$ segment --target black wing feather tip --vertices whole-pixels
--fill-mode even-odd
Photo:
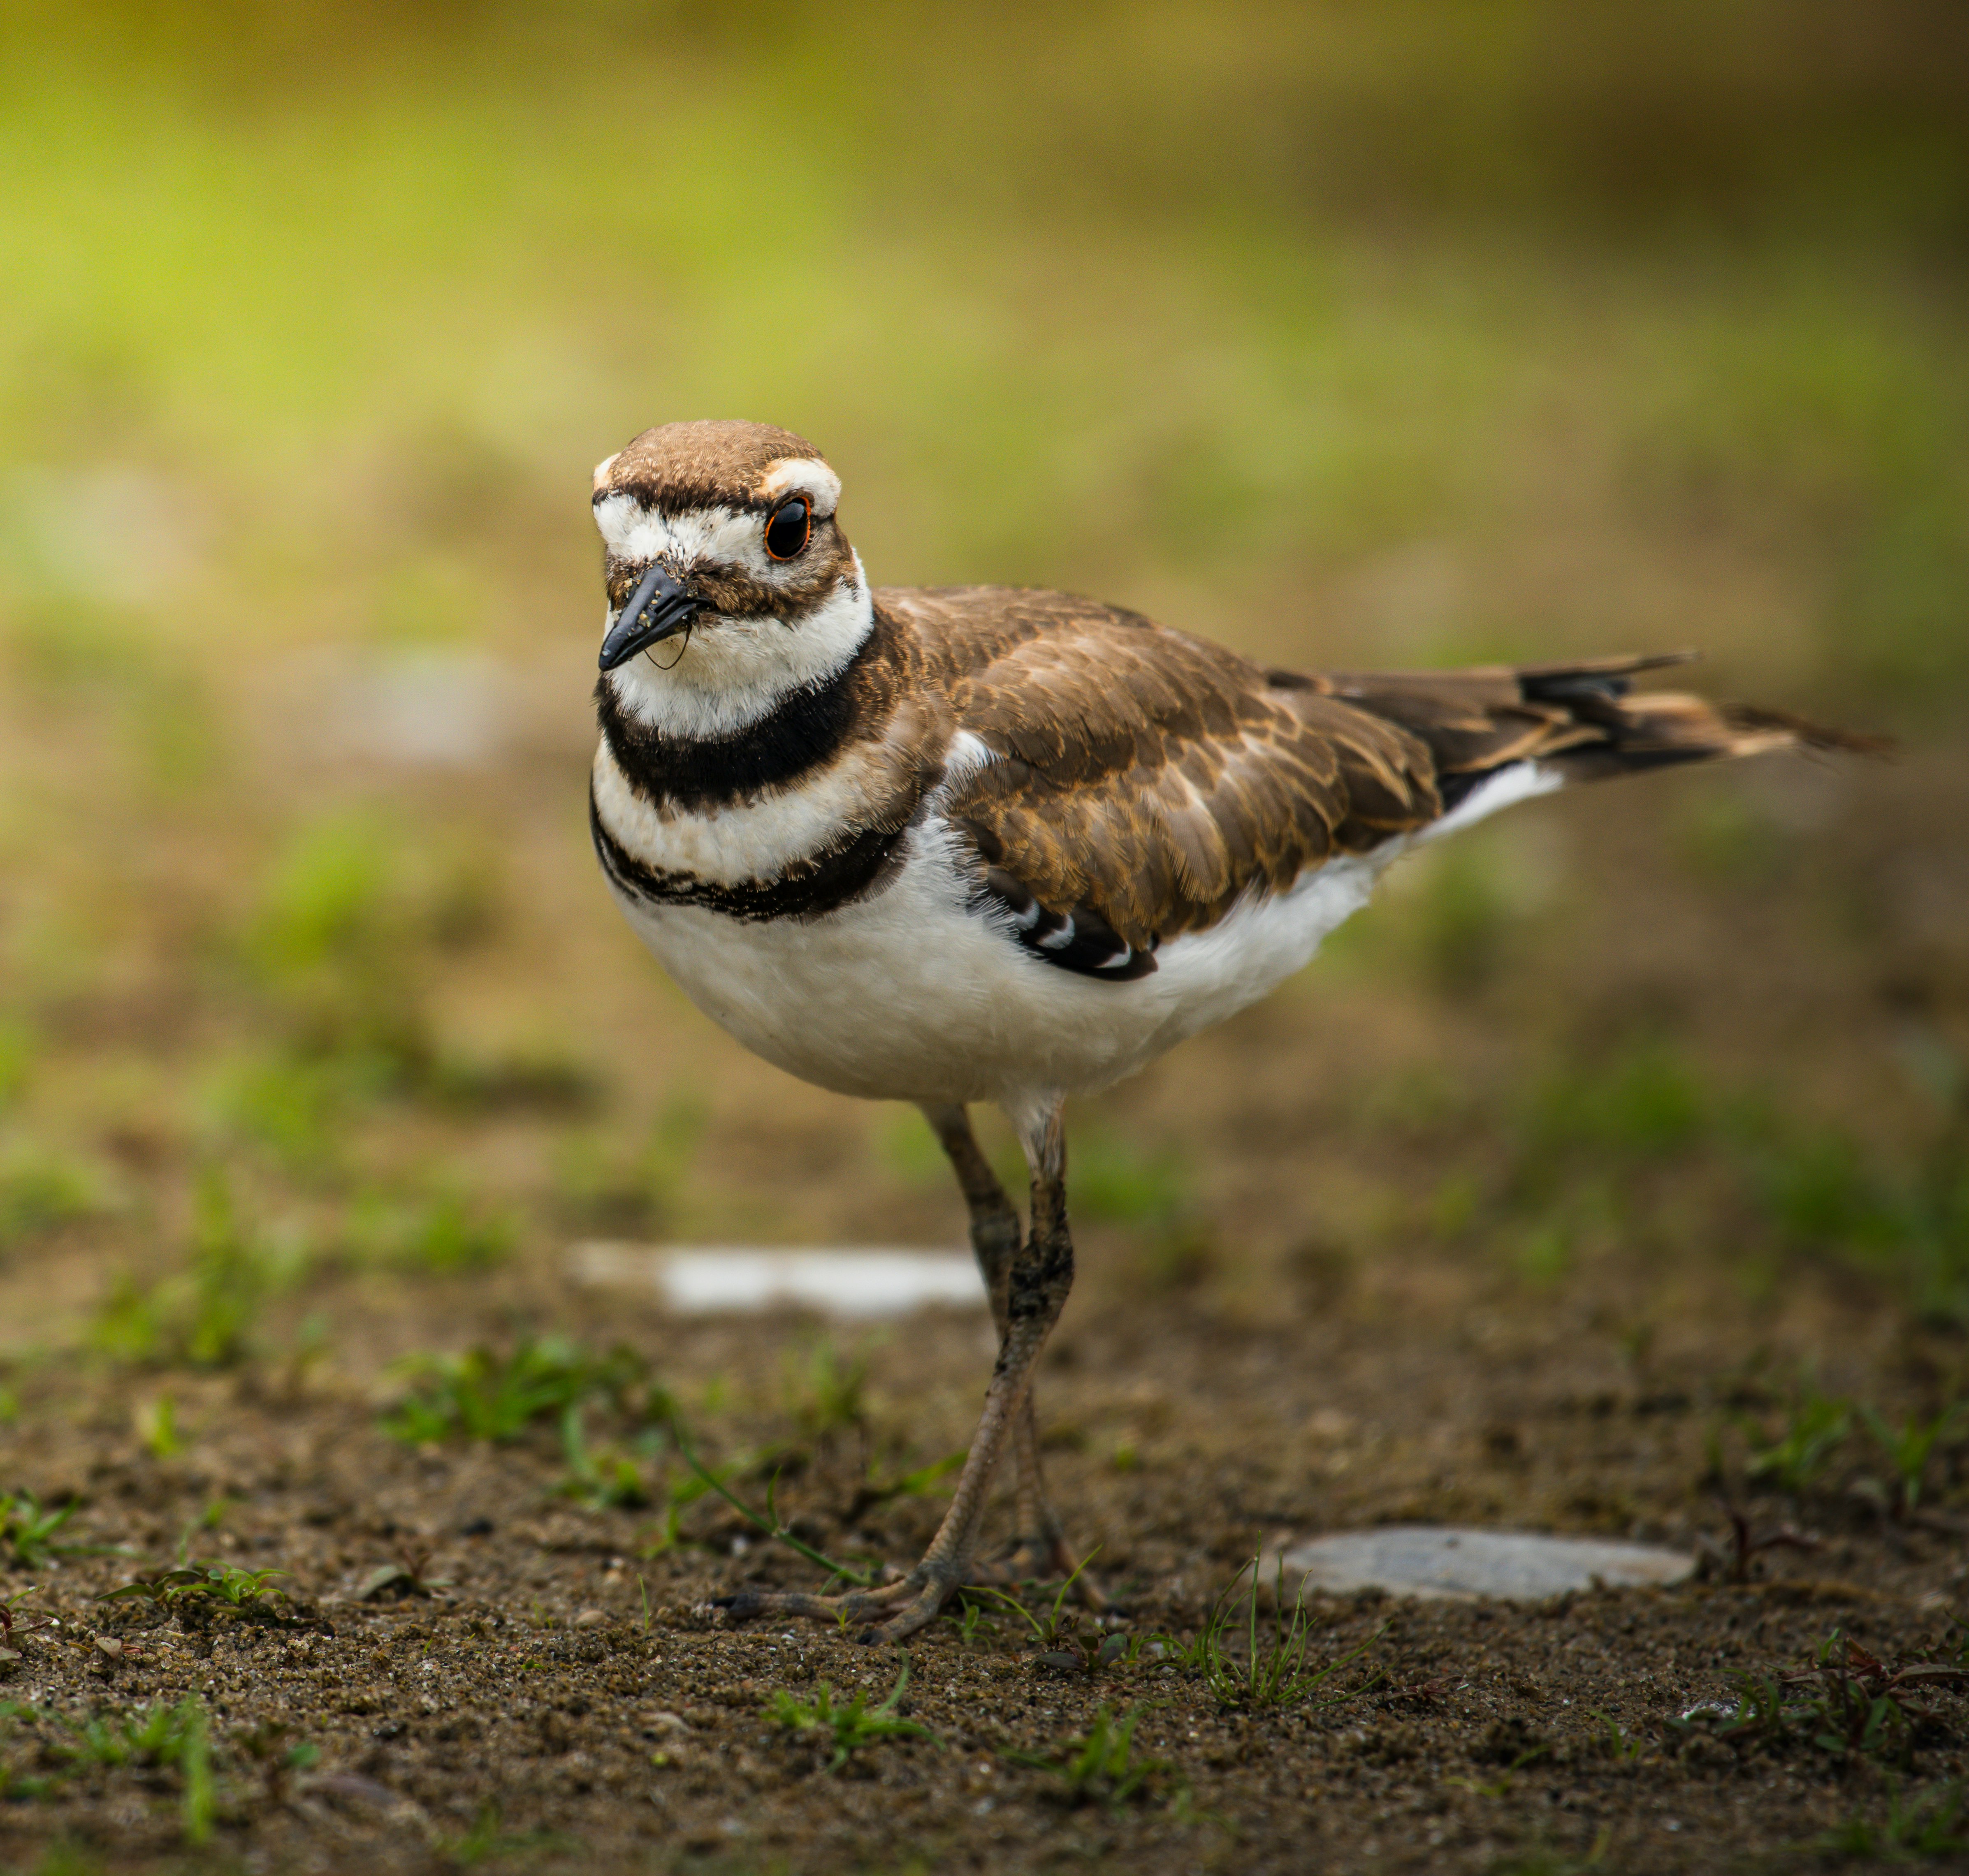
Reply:
[[[1021,948],[1049,965],[1109,982],[1133,981],[1158,969],[1153,947],[1130,948],[1092,908],[1081,905],[1062,913],[1044,908],[1017,878],[998,867],[988,867],[973,896],[973,909],[997,914]]]

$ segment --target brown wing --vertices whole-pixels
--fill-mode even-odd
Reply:
[[[962,785],[946,811],[972,837],[985,865],[1010,876],[1048,913],[1092,915],[1137,952],[1182,932],[1209,925],[1255,882],[1278,890],[1336,851],[1360,851],[1441,813],[1426,745],[1408,730],[1279,674],[1277,679],[1227,650],[1159,627],[1137,615],[1053,593],[973,588],[878,595],[914,625],[931,683],[946,695],[957,726],[978,736],[1000,757]]]
[[[1497,769],[1536,758],[1579,779],[1805,741],[1851,741],[1772,714],[1720,708],[1695,698],[1662,693],[1626,699],[1630,673],[1682,656],[1421,674],[1306,674],[1263,669],[1226,650],[1093,602],[1051,592],[977,588],[878,593],[878,602],[913,627],[928,687],[946,698],[957,727],[978,735],[999,757],[960,784],[946,811],[975,844],[987,888],[1014,912],[1028,942],[1072,969],[1137,975],[1159,941],[1213,924],[1248,889],[1281,890],[1336,852],[1363,852],[1437,819]]]

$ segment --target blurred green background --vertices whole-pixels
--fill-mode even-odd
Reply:
[[[9,606],[95,600],[144,627],[537,637],[593,599],[569,585],[588,548],[576,475],[644,423],[699,411],[770,417],[819,438],[847,468],[866,557],[894,581],[1003,578],[1204,595],[1283,633],[1386,632],[1319,602],[1348,570],[1410,554],[1405,657],[1648,631],[1711,639],[1718,603],[1807,672],[1854,669],[1912,700],[1961,671],[1966,414],[1961,267],[1969,228],[1969,28],[1949,5],[1472,4],[967,8],[10,7],[5,17],[3,396]],[[79,509],[59,478],[130,475],[134,518],[109,486]]]
[[[315,1259],[453,1272],[596,1231],[953,1236],[956,1214],[910,1123],[825,1100],[738,1058],[641,959],[590,872],[582,818],[587,689],[602,608],[586,494],[590,465],[653,422],[742,415],[803,431],[844,473],[844,521],[878,584],[1002,579],[1085,588],[1273,658],[1391,664],[1703,644],[1706,685],[1900,734],[1909,756],[1892,773],[1711,777],[1536,811],[1420,875],[1267,1018],[1094,1116],[1084,1161],[1097,1233],[1180,1275],[1205,1214],[1234,1218],[1249,1257],[1472,1245],[1528,1281],[1564,1274],[1590,1243],[1705,1237],[1761,1270],[1803,1247],[1919,1273],[1911,1294],[1951,1310],[1969,1261],[1969,1195],[1958,1178],[1969,904],[1961,834],[1969,657],[1969,14],[1951,4],[1378,4],[819,8],[0,5],[0,1253],[51,1312],[90,1311],[111,1267],[253,1255],[269,1288]]]

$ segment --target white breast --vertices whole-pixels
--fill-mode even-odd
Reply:
[[[1154,974],[1127,983],[1101,982],[1035,957],[986,916],[967,909],[954,839],[934,819],[912,831],[903,865],[884,890],[814,921],[741,922],[696,906],[646,906],[618,894],[633,927],[697,1006],[757,1054],[800,1077],[839,1092],[874,1098],[969,1102],[988,1099],[1018,1109],[1044,1093],[1090,1093],[1136,1071],[1179,1042],[1256,1000],[1309,961],[1324,935],[1366,902],[1385,860],[1341,858],[1306,876],[1288,893],[1245,902],[1211,930],[1164,944]]]
[[[745,922],[692,906],[647,905],[618,892],[632,926],[698,1007],[757,1054],[800,1077],[839,1092],[874,1098],[965,1103],[989,1099],[1017,1112],[1049,1095],[1092,1093],[1134,1072],[1181,1041],[1256,1001],[1309,962],[1325,937],[1367,903],[1383,872],[1411,847],[1559,784],[1554,772],[1523,763],[1491,776],[1449,816],[1362,857],[1340,856],[1308,871],[1285,893],[1250,896],[1208,930],[1177,938],[1160,948],[1156,972],[1131,981],[1102,981],[1045,963],[968,902],[966,852],[931,802],[931,811],[903,837],[898,869],[878,892],[817,919]],[[761,855],[806,821],[798,790],[720,817],[648,818],[611,828],[647,864],[681,871],[686,854],[737,867],[745,842]],[[960,775],[991,757],[982,742],[962,732],[951,747],[949,775]]]

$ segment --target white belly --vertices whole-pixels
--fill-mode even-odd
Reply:
[[[757,1054],[798,1077],[835,1091],[873,1098],[967,1102],[988,1100],[1017,1108],[1046,1094],[1090,1093],[1136,1071],[1179,1042],[1255,1001],[1308,961],[1325,935],[1364,903],[1393,852],[1332,860],[1283,894],[1244,903],[1212,929],[1166,943],[1154,973],[1130,981],[1103,982],[1044,963],[981,916],[968,912],[944,830],[934,821],[912,831],[907,860],[885,889],[817,920],[748,922],[692,906],[647,906],[618,894],[633,927],[696,1006]]]

